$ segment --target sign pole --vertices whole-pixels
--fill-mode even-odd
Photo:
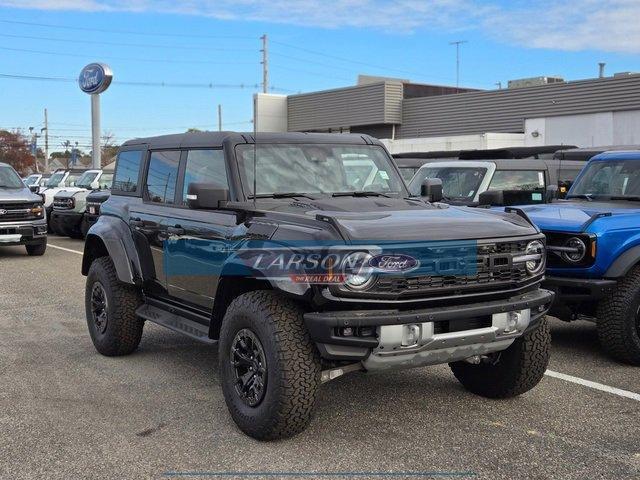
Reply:
[[[92,130],[92,169],[101,169],[101,156],[100,133],[101,129],[100,122],[100,94],[91,94],[91,108]]]
[[[101,169],[101,156],[100,133],[101,129],[100,120],[100,94],[104,92],[109,86],[113,77],[112,69],[107,65],[102,63],[92,63],[83,68],[78,79],[80,89],[91,96],[92,143],[92,169]]]

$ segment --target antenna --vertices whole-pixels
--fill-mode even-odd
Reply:
[[[459,77],[460,55],[460,45],[469,42],[465,40],[457,40],[459,41],[453,41],[448,43],[451,45],[455,45],[456,47],[456,90],[460,89],[459,88]]]
[[[253,197],[254,209],[256,205],[257,189],[257,94],[254,94],[253,103],[253,135],[254,139],[253,158]]]

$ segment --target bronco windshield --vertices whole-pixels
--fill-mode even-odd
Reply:
[[[443,188],[443,195],[449,199],[473,199],[481,183],[487,172],[487,168],[481,167],[458,167],[430,165],[420,168],[409,184],[409,189],[412,194],[420,195],[421,185],[426,178],[438,178],[442,180]]]
[[[406,189],[391,160],[382,148],[375,146],[317,144],[260,144],[256,146],[257,158],[256,168],[257,176],[256,188],[258,196],[270,196],[297,193],[324,195],[358,193],[365,195],[407,195]],[[240,145],[235,148],[244,191],[248,197],[253,196],[254,178],[254,145]]]
[[[0,166],[0,188],[10,188],[14,189],[19,188],[24,188],[25,186],[22,180],[18,175],[13,168],[5,166]]]
[[[91,189],[91,185],[98,175],[98,172],[85,172],[77,181],[75,186],[81,188],[87,189]]]
[[[57,187],[59,183],[63,180],[65,173],[63,172],[57,172],[59,173],[54,173],[49,179],[45,185],[48,189],[49,188]]]
[[[598,197],[602,198],[619,197],[623,199],[627,197],[634,199],[640,198],[640,160],[608,160],[591,162],[585,169],[574,184],[566,198],[579,197]]]

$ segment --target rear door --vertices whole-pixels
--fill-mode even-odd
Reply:
[[[188,208],[187,201],[188,187],[190,183],[207,183],[229,188],[228,176],[223,149],[191,149],[183,152],[180,180],[176,207],[171,210],[172,216],[167,219],[168,238],[165,247],[165,263],[168,292],[170,296],[207,310],[212,308],[222,267],[227,256],[228,241],[236,224],[236,216],[233,212],[221,210],[193,210]]]

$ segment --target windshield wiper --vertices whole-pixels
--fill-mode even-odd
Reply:
[[[277,199],[282,198],[289,198],[302,197],[307,198],[312,200],[316,200],[316,198],[308,194],[304,193],[292,192],[287,192],[281,193],[275,192],[277,193],[265,194],[251,195],[246,198],[252,199],[257,198],[255,199],[266,198],[273,198]]]
[[[608,198],[611,200],[621,200],[636,201],[640,201],[640,196],[636,196],[630,195],[628,196],[612,196]]]
[[[577,198],[584,198],[588,200],[589,201],[593,201],[593,197],[592,194],[571,194],[573,195],[568,195],[565,197],[566,199]]]
[[[349,192],[336,192],[332,194],[332,197],[340,197],[347,196],[360,197],[375,196],[379,196],[383,197],[390,198],[390,196],[386,194],[380,192],[372,191],[351,191]]]

